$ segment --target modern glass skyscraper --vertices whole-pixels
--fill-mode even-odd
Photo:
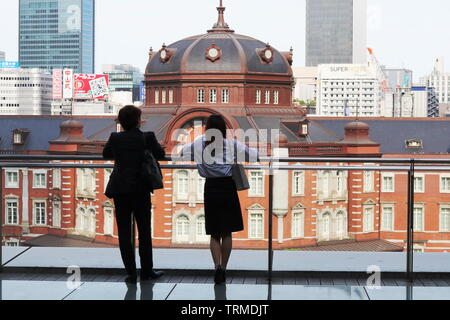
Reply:
[[[95,37],[95,0],[19,0],[19,60],[23,68],[39,68],[49,70],[67,68],[73,69],[75,73],[94,73]]]
[[[334,64],[338,63],[347,64],[359,64],[367,62],[367,0],[306,0],[306,66],[316,66],[320,64]]]

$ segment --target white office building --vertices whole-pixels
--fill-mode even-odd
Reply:
[[[366,64],[326,64],[318,66],[317,116],[342,117],[346,116],[375,117],[383,116],[383,108],[382,108],[384,97],[381,89],[379,76],[376,65],[371,62]]]
[[[384,116],[389,117],[424,117],[422,118],[431,117],[439,117],[439,104],[435,96],[433,89],[425,86],[417,86],[415,85],[408,88],[398,88],[395,90],[386,94],[384,102]]]
[[[89,116],[116,115],[118,111],[117,107],[110,103],[102,100],[82,101],[58,100],[54,100],[51,106],[51,114],[57,116],[71,116],[69,115],[78,116]]]
[[[316,100],[317,87],[318,79],[318,67],[293,67],[293,71],[295,82],[294,94],[293,95],[294,99],[301,100],[305,102],[308,102]]]
[[[37,69],[0,69],[0,115],[51,115],[52,90],[52,75],[43,70]]]
[[[445,72],[445,62],[443,57],[436,59],[435,68],[431,74],[421,79],[422,84],[433,88],[436,94],[440,104],[446,104],[450,103],[450,72]]]
[[[6,57],[5,52],[1,51],[0,52],[0,61],[5,61]]]

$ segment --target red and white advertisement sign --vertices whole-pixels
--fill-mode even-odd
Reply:
[[[64,69],[63,72],[63,98],[66,99],[72,99],[73,97],[73,89],[74,79],[73,70],[69,69]]]
[[[108,87],[109,81],[108,75],[86,74],[74,74],[74,99],[101,99],[110,93]]]
[[[53,99],[62,99],[63,97],[63,90],[62,83],[63,71],[60,69],[54,69],[53,72]]]

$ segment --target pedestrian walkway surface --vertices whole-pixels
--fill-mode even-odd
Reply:
[[[85,282],[77,283],[62,281],[25,281],[4,280],[0,282],[0,295],[2,300],[190,300],[230,300],[239,301],[258,300],[262,301],[273,300],[450,300],[450,287],[388,287],[374,288],[354,286],[312,286],[290,285],[236,285],[190,284],[156,283],[146,282],[135,285],[129,285],[125,283],[103,282]]]
[[[322,252],[274,251],[273,271],[312,272],[365,272],[373,265],[382,272],[406,272],[406,253],[388,252]],[[60,248],[34,247],[28,248],[22,247],[16,248],[4,247],[2,263],[9,267],[67,268],[74,265],[83,268],[112,269],[123,269],[119,249],[99,248]],[[155,268],[167,270],[211,270],[212,262],[209,250],[203,249],[154,249],[154,256]],[[268,264],[268,252],[263,250],[233,250],[228,270],[266,271]],[[450,273],[450,253],[415,253],[414,258],[414,272],[424,272]],[[136,262],[139,268],[139,261]]]

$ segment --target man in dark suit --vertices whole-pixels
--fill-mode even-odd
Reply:
[[[140,128],[142,110],[134,106],[126,106],[120,110],[118,119],[124,131],[120,133],[112,133],[103,151],[104,160],[115,160],[115,165],[104,195],[114,199],[116,218],[118,228],[119,242],[122,259],[128,275],[125,282],[136,283],[137,277],[135,254],[132,244],[132,212],[136,220],[139,236],[139,252],[141,264],[140,280],[145,280],[160,278],[164,272],[153,271],[153,264],[151,230],[151,202],[150,193],[154,191],[151,186],[147,185],[142,177],[142,165],[144,161],[144,150],[149,149],[157,160],[162,160],[166,157],[164,150],[158,142],[153,132],[143,133]]]

